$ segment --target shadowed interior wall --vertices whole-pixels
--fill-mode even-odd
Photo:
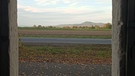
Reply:
[[[135,30],[135,0],[128,0],[128,12],[127,17],[128,15],[127,20],[127,76],[135,76],[135,34],[134,36]]]
[[[0,68],[1,72],[0,70],[0,76],[9,76],[9,20],[8,11],[9,13],[8,8],[8,1],[6,0],[0,0]]]

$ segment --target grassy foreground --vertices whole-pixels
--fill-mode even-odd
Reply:
[[[59,46],[61,45],[57,46],[55,45],[39,46],[22,46],[22,44],[19,48],[19,61],[22,62],[50,62],[63,63],[67,63],[84,64],[111,64],[111,45],[81,45],[77,44],[79,45],[65,45]]]

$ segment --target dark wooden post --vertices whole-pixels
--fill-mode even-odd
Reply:
[[[128,22],[127,25],[127,76],[135,76],[135,0],[128,0],[128,5],[127,9],[128,7],[127,21]]]
[[[18,39],[17,24],[17,0],[0,0],[0,76],[18,76]]]
[[[135,34],[134,36],[135,32],[135,0],[112,0],[113,2],[113,34],[112,41],[113,39],[112,46],[112,50],[113,48],[112,53],[112,76],[135,76]]]
[[[0,76],[9,76],[10,72],[9,74],[9,64],[10,66],[9,61],[9,22],[8,7],[8,0],[0,0],[0,68],[1,72],[0,70]]]

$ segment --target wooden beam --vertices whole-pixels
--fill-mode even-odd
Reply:
[[[113,8],[112,23],[113,24],[112,31],[112,76],[126,76],[126,70],[127,72],[126,67],[127,67],[126,64],[127,50],[126,52],[127,47],[126,49],[127,43],[127,17],[128,7],[127,9],[128,0],[112,0]]]
[[[8,7],[8,0],[0,0],[0,68],[1,72],[0,70],[0,76],[9,76],[10,72],[9,74],[9,64],[10,66],[9,62],[10,64],[9,59],[9,22]]]
[[[135,1],[133,0],[128,0],[128,7],[127,22],[127,76],[135,76],[135,34],[134,36],[135,32]]]
[[[18,76],[19,72],[17,71],[19,71],[18,67],[19,61],[18,63],[19,58],[17,57],[19,57],[18,52],[18,33],[17,18],[17,0],[10,0],[9,5],[8,3],[9,11],[9,29],[10,33],[9,31],[10,45],[9,52],[10,56],[9,54],[10,58],[10,76]]]

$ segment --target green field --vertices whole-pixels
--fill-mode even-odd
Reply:
[[[81,45],[77,44],[79,45],[60,45],[62,46],[54,45],[38,46],[20,46],[19,49],[19,60],[22,62],[48,62],[65,63],[86,64],[102,64],[100,63],[107,64],[111,64],[111,45]]]
[[[72,30],[68,29],[68,30],[64,28],[39,28],[25,27],[22,28],[21,26],[19,29],[19,37],[38,37],[42,38],[40,37],[45,38],[94,38],[107,39],[111,39],[111,30],[105,30],[107,29],[102,30],[104,29],[100,30],[102,29],[98,30],[93,30],[89,29],[91,30],[83,29],[82,30],[77,28],[75,29],[74,27],[74,31],[72,28]]]

